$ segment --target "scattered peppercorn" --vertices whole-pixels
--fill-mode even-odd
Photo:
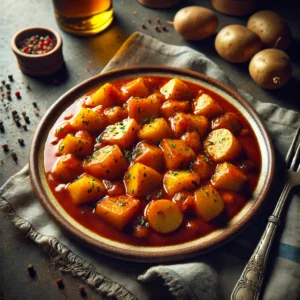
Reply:
[[[10,95],[8,95],[7,98],[7,100],[11,101],[12,99]]]
[[[10,90],[11,88],[11,86],[8,82],[5,86],[7,90]]]
[[[31,264],[30,263],[27,267],[28,272],[30,276],[31,277],[35,277],[36,273],[36,272],[33,265]]]
[[[26,112],[24,112],[26,111],[22,112],[22,114],[25,118],[26,115]]]
[[[19,138],[18,141],[18,143],[22,146],[24,146],[24,139]]]
[[[8,78],[10,81],[14,81],[13,75],[8,75]]]
[[[87,294],[85,290],[84,286],[80,286],[79,289],[80,295],[83,297],[85,297]]]
[[[32,103],[35,108],[39,107],[38,106],[36,102],[34,102]]]
[[[8,152],[9,151],[8,144],[2,144],[2,149],[3,147],[4,152]]]
[[[5,83],[5,80],[3,80],[1,81],[2,85],[5,85],[6,81]]]
[[[31,86],[29,84],[26,86],[27,90],[31,90]]]
[[[144,29],[146,29],[146,27],[144,23],[142,23],[141,27]]]
[[[17,111],[15,110],[13,110],[12,113],[13,116],[18,115]]]
[[[19,100],[21,97],[21,95],[19,91],[17,91],[16,90],[15,95]]]
[[[165,31],[167,31],[167,29],[165,25],[162,25],[162,29]]]
[[[64,288],[64,283],[62,278],[58,278],[57,280],[56,278],[56,283],[59,288],[62,289]]]
[[[27,129],[27,125],[23,124],[25,125],[22,126],[25,131],[29,130]]]
[[[3,121],[0,121],[0,132],[3,133],[5,132],[4,125],[3,126]]]
[[[18,159],[17,154],[15,152],[11,152],[11,155],[14,161],[17,163]]]
[[[160,31],[158,26],[156,26],[158,25],[154,26],[154,28],[156,31]]]
[[[18,46],[21,51],[27,54],[37,55],[42,54],[48,53],[49,52],[54,48],[56,44],[56,40],[55,39],[50,37],[51,36],[45,36],[33,35],[33,36],[26,38],[22,41],[20,42]]]
[[[27,124],[30,124],[30,120],[29,116],[25,116],[24,119]]]

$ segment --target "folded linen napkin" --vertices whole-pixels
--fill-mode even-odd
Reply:
[[[282,183],[276,178],[266,206],[258,219],[242,234],[232,242],[206,255],[175,264],[160,265],[125,262],[110,258],[86,248],[76,241],[70,238],[46,213],[33,193],[27,165],[22,170],[8,180],[6,184],[0,189],[0,209],[4,215],[9,216],[24,235],[33,241],[44,250],[63,272],[67,272],[79,277],[97,290],[103,295],[111,296],[117,299],[161,299],[160,294],[162,284],[166,286],[170,297],[178,299],[229,299],[232,290],[266,225],[267,219],[279,196]],[[300,197],[294,193],[291,199],[286,215],[283,219],[278,241],[274,246],[270,263],[263,299],[267,300],[284,299],[295,300],[300,298]],[[218,66],[202,54],[187,47],[183,47],[168,45],[141,33],[134,33],[124,44],[104,70],[135,65],[165,65],[191,69],[205,74],[228,84],[235,88],[232,82]],[[268,126],[277,152],[277,161],[280,162],[285,155],[297,128],[300,124],[300,117],[298,112],[286,110],[270,103],[259,102],[250,95],[238,90],[256,109]]]

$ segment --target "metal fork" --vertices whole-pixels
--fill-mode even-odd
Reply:
[[[286,164],[287,170],[284,178],[285,184],[283,190],[273,213],[268,219],[268,223],[264,232],[254,252],[241,275],[231,295],[231,300],[257,300],[259,297],[263,280],[266,266],[268,258],[277,228],[280,223],[280,216],[290,191],[295,186],[300,185],[300,163],[298,166],[298,161],[300,157],[300,127],[299,127],[287,154],[286,159]],[[299,147],[296,147],[297,143]]]

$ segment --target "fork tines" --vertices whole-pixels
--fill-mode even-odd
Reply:
[[[294,170],[296,166],[296,163],[298,159],[300,156],[300,141],[299,137],[300,133],[300,126],[299,126],[295,135],[292,143],[289,149],[287,154],[286,159],[287,168],[291,170]],[[300,169],[300,164],[299,167],[298,169]],[[298,148],[297,146],[298,144]]]

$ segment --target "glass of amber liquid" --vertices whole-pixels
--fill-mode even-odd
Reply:
[[[101,32],[109,26],[113,20],[113,13],[112,0],[53,0],[54,7],[56,19],[58,24],[63,30],[72,34],[79,35],[92,35]]]

